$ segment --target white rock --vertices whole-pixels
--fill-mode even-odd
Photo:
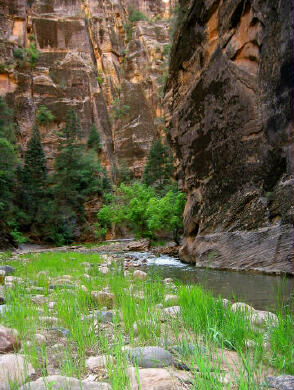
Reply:
[[[85,285],[81,285],[81,290],[85,292],[88,292],[88,290],[86,286]]]
[[[273,326],[277,326],[279,322],[278,318],[274,313],[266,311],[261,311],[257,310],[251,314],[250,317],[251,322],[256,325],[264,325],[264,324]]]
[[[142,281],[146,279],[147,277],[147,273],[144,272],[140,270],[136,270],[133,274],[133,277],[136,279],[142,280]]]
[[[89,357],[86,361],[86,368],[93,370],[99,368],[105,368],[110,364],[114,364],[115,360],[112,355],[101,355],[99,356],[94,357],[96,356]]]
[[[149,368],[137,369],[134,367],[130,367],[128,370],[128,374],[130,378],[131,386],[131,390],[179,390],[182,388],[179,384],[178,377],[182,382],[191,381],[189,374],[184,371],[180,371],[172,369],[160,368]],[[138,384],[138,380],[139,378],[140,386]]]
[[[167,305],[168,304],[174,305],[178,303],[178,296],[176,295],[166,295],[164,301]]]
[[[62,375],[51,375],[51,376],[40,378],[33,382],[27,383],[18,390],[46,390],[50,389],[59,390],[111,390],[111,386],[108,383],[84,381],[85,380],[81,381],[75,378],[60,376]]]
[[[35,334],[35,339],[37,344],[41,345],[46,343],[46,337],[44,335],[40,334],[36,333],[38,334]]]
[[[52,301],[48,303],[48,308],[50,309],[54,309],[57,304],[56,302]]]
[[[165,315],[166,316],[175,318],[177,317],[181,314],[181,310],[180,306],[173,306],[171,307],[165,308],[163,311],[163,312]]]
[[[109,267],[103,266],[101,267],[99,267],[99,271],[103,274],[107,274],[111,271],[107,268]]]
[[[5,279],[5,286],[6,284],[8,285],[12,283],[12,284],[15,283],[21,283],[23,281],[22,278],[14,276],[6,276]]]
[[[25,381],[27,377],[31,375],[35,372],[31,364],[27,361],[23,355],[15,354],[5,354],[0,356],[0,390],[9,390],[10,388],[9,382],[14,382],[19,385],[20,385]]]
[[[237,303],[232,304],[231,309],[233,312],[241,311],[242,312],[246,312],[251,313],[249,312],[253,312],[256,310],[253,307],[245,303],[241,302],[237,302]]]

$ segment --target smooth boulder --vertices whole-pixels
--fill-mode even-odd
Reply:
[[[31,364],[26,361],[24,355],[12,354],[7,354],[3,355],[0,355],[0,390],[10,390],[10,382],[20,385],[25,382],[26,378],[33,374],[35,372]]]
[[[18,390],[46,390],[50,389],[59,390],[111,390],[111,386],[107,383],[92,382],[86,381],[81,381],[75,378],[58,375],[50,375],[52,376],[44,377],[40,378],[35,381],[27,383]]]
[[[128,353],[129,358],[132,363],[139,366],[143,368],[159,368],[163,367],[172,366],[174,362],[172,354],[168,351],[160,347],[154,346],[148,347],[139,347],[131,349]]]
[[[1,325],[0,326],[0,354],[3,354],[16,351],[21,348],[21,344],[19,340],[17,331],[15,329],[7,328]]]

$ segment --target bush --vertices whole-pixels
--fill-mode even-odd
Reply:
[[[129,10],[129,21],[131,22],[135,22],[144,20],[148,20],[147,16],[145,14],[138,10],[133,8],[134,7],[130,7]]]
[[[51,112],[45,105],[41,105],[37,111],[36,116],[37,123],[44,125],[48,124],[49,123],[55,119],[54,115]]]
[[[130,109],[130,106],[122,104],[120,98],[115,98],[112,104],[111,114],[114,119],[120,119],[126,116],[128,113]]]

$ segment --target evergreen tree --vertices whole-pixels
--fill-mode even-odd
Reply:
[[[54,210],[51,213],[53,220],[51,226],[51,230],[48,235],[50,239],[68,242],[72,240],[76,233],[85,221],[84,208],[84,203],[92,196],[98,196],[109,190],[109,181],[105,171],[101,166],[96,152],[92,150],[87,152],[84,145],[81,142],[81,130],[80,123],[73,109],[68,112],[66,119],[66,125],[60,135],[60,140],[59,153],[55,162],[55,172],[52,178],[53,188],[53,195],[55,202]]]
[[[37,230],[39,226],[43,222],[46,217],[44,214],[44,202],[47,195],[48,188],[47,187],[47,172],[45,156],[42,145],[38,128],[35,124],[31,138],[28,143],[26,153],[25,151],[24,166],[22,173],[22,188],[21,192],[22,198],[20,201],[21,209],[26,215],[24,223],[31,229],[34,224]]]
[[[151,185],[160,192],[162,192],[166,186],[170,183],[172,171],[172,161],[167,146],[163,145],[160,140],[155,140],[151,147],[147,158],[147,162],[144,169],[143,178],[143,183],[147,185]]]
[[[14,132],[12,118],[12,113],[7,106],[4,100],[0,96],[0,247],[3,245],[7,245],[11,239],[8,232],[9,228],[8,227],[12,215],[13,203],[13,191],[15,184],[17,160],[15,149],[13,144],[14,136]]]
[[[117,184],[120,185],[121,183],[128,184],[132,181],[133,177],[133,175],[130,169],[129,168],[127,163],[125,159],[124,158],[121,162],[120,166],[116,168],[115,172],[116,180]]]
[[[87,143],[88,148],[91,149],[95,150],[98,154],[101,150],[101,139],[100,135],[97,130],[94,124],[92,124],[92,125],[90,128],[89,135]]]

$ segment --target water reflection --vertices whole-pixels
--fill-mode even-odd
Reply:
[[[278,292],[283,304],[289,304],[294,299],[294,278],[272,275],[256,274],[240,272],[234,272],[221,270],[205,269],[196,268],[195,266],[183,263],[177,259],[164,255],[157,257],[149,253],[132,253],[133,258],[140,259],[145,258],[148,262],[140,268],[148,272],[154,272],[163,278],[170,277],[181,281],[188,284],[198,283],[206,289],[211,290],[215,296],[220,295],[225,298],[232,299],[245,302],[261,310],[275,310],[277,302],[277,296]]]

